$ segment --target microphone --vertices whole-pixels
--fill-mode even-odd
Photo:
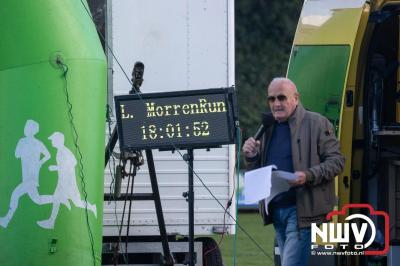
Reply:
[[[132,73],[132,80],[131,78],[132,84],[132,88],[129,93],[130,94],[140,93],[140,86],[142,85],[143,79],[144,69],[144,65],[142,62],[138,61],[136,63],[135,61],[134,67]]]
[[[259,140],[267,128],[274,124],[275,120],[271,112],[266,112],[268,113],[261,113],[262,123],[255,134],[253,138],[256,140]]]

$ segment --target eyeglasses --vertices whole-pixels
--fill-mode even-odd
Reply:
[[[274,103],[276,99],[281,102],[285,101],[287,100],[287,96],[285,95],[280,95],[276,96],[268,96],[267,98],[268,102],[273,103]]]

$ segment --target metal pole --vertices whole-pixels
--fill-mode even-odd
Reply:
[[[193,149],[188,149],[188,158],[187,158],[189,163],[188,165],[188,169],[189,175],[188,173],[189,181],[188,179],[189,192],[188,196],[189,212],[189,266],[194,266],[194,213],[194,200],[193,179]]]
[[[164,255],[165,265],[174,265],[174,261],[172,256],[170,252],[167,235],[164,219],[163,215],[161,202],[156,175],[153,157],[152,150],[146,149],[146,154],[148,165],[149,172],[154,199],[156,211],[159,227],[162,244]]]

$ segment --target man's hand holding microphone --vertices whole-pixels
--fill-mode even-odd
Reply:
[[[261,147],[260,141],[252,137],[250,137],[250,138],[246,140],[243,146],[243,152],[246,158],[253,158],[259,154],[260,150],[260,145]]]

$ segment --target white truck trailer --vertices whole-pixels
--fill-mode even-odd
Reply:
[[[127,78],[122,69],[129,74],[135,62],[140,61],[145,64],[144,81],[141,89],[143,93],[227,87],[234,86],[234,0],[195,1],[173,0],[108,0],[106,7],[106,41],[109,70],[109,105],[113,108],[113,96],[127,94],[131,90],[130,73]],[[201,180],[195,175],[194,182],[195,201],[194,206],[194,232],[196,236],[225,232],[231,234],[235,232],[235,223],[231,216],[235,218],[236,208],[235,199],[227,214],[202,183],[203,182],[224,207],[231,198],[235,189],[235,177],[234,173],[236,152],[234,145],[225,145],[220,148],[194,150],[194,170]],[[118,251],[125,253],[119,263],[126,263],[131,255],[148,253],[157,254],[162,253],[157,218],[153,201],[133,201],[129,225],[127,221],[128,214],[126,209],[121,233],[119,228],[123,214],[124,201],[104,201],[103,233],[104,237],[103,260],[105,265],[115,251],[115,242],[122,242]],[[187,241],[178,241],[179,236],[188,236],[188,204],[182,194],[188,190],[188,167],[179,152],[161,151],[153,150],[155,165],[169,245],[175,260],[179,260],[178,252],[185,257],[188,251]],[[146,163],[139,169],[135,178],[134,193],[147,193],[152,192]],[[215,258],[204,258],[202,255],[212,242],[208,237],[201,237],[195,244],[197,266],[202,264],[202,260],[206,259],[208,266],[217,264]],[[111,159],[105,169],[105,193],[109,193],[114,181],[115,163]],[[121,191],[126,191],[126,178],[122,183]],[[142,263],[156,263],[153,255],[151,261]],[[125,237],[129,226],[129,238]],[[125,241],[128,249],[124,251]],[[114,152],[119,150],[117,146]]]

